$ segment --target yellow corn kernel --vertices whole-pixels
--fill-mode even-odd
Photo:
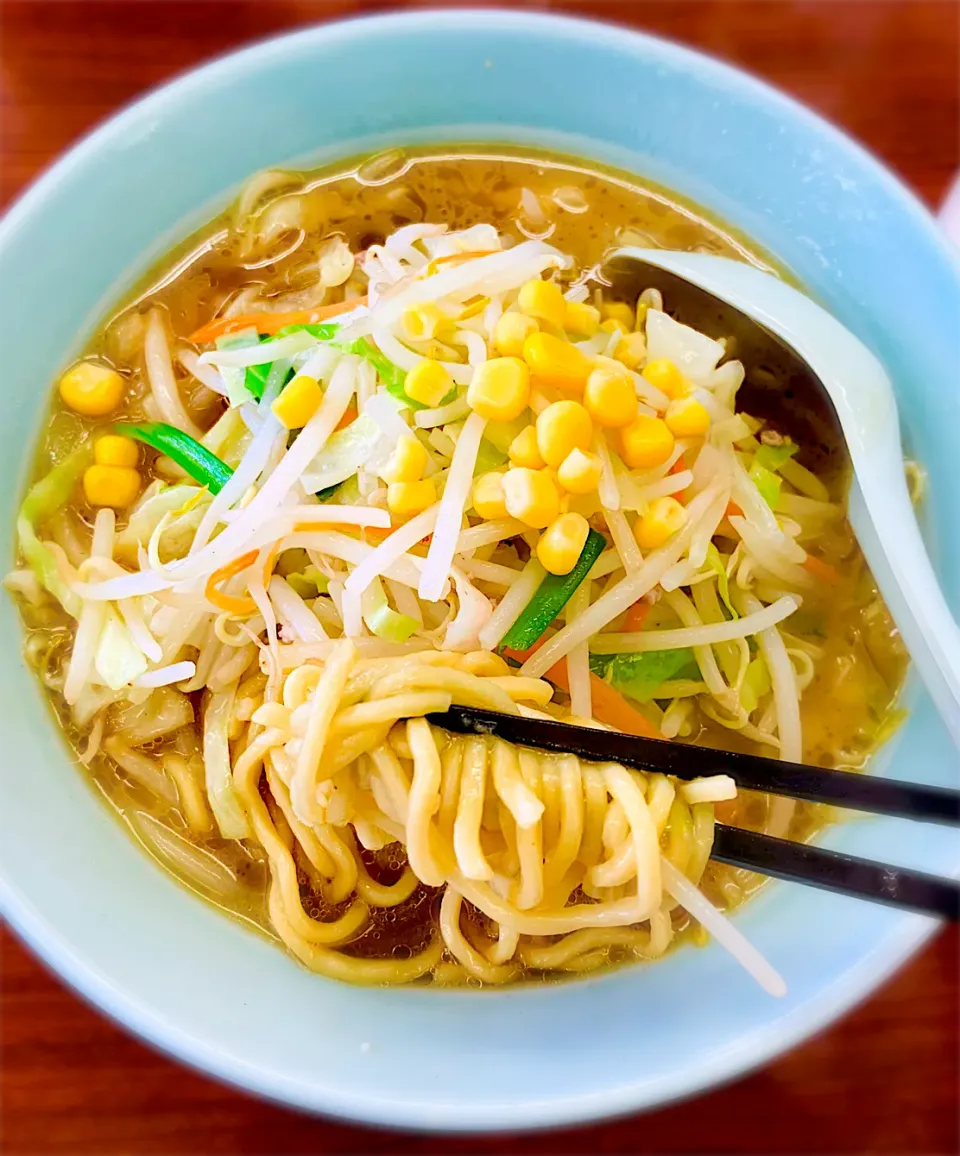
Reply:
[[[548,405],[538,416],[536,422],[537,445],[541,456],[548,466],[558,468],[572,450],[578,448],[585,451],[590,447],[593,436],[593,425],[589,412],[581,403],[570,400],[563,400]]]
[[[580,495],[591,493],[598,485],[602,471],[602,461],[597,455],[575,448],[567,456],[558,468],[558,480],[562,488],[569,493]]]
[[[625,327],[621,321],[613,319],[607,319],[601,323],[600,327],[601,331],[612,334],[618,332],[621,336],[625,336],[631,331]]]
[[[662,497],[653,500],[644,514],[637,522],[634,528],[635,538],[641,549],[649,550],[655,549],[662,545],[683,527],[687,519],[687,510],[674,497]]]
[[[672,399],[665,413],[664,419],[673,434],[677,437],[700,437],[706,433],[710,423],[709,413],[703,405],[692,397]]]
[[[592,367],[589,358],[573,344],[550,334],[538,332],[530,335],[524,342],[523,356],[532,374],[545,383],[566,390],[581,392]]]
[[[116,371],[93,362],[80,362],[65,373],[58,384],[62,400],[72,410],[86,416],[105,416],[113,411],[120,403],[124,390],[124,380]]]
[[[450,325],[450,320],[435,303],[429,302],[412,307],[403,314],[403,325],[410,337],[415,340],[429,340],[437,336],[439,330]]]
[[[140,474],[136,469],[126,466],[95,464],[87,468],[83,476],[83,487],[86,498],[90,505],[123,509],[133,504],[139,494],[141,482]]]
[[[621,455],[627,466],[633,469],[647,469],[662,465],[670,456],[673,451],[675,443],[674,435],[662,419],[641,414],[632,423],[621,430]]]
[[[624,302],[609,302],[603,304],[601,308],[601,315],[604,321],[613,321],[619,323],[627,334],[632,331],[635,321],[635,310]]]
[[[290,430],[302,428],[307,424],[319,407],[323,398],[323,393],[316,379],[299,373],[284,388],[281,393],[272,404],[272,412],[285,427]]]
[[[567,302],[564,327],[566,331],[584,339],[592,338],[598,331],[600,323],[600,312],[594,307],[586,303]]]
[[[635,332],[625,335],[617,346],[614,355],[615,359],[631,370],[638,370],[646,357],[646,342],[643,334]]]
[[[589,525],[586,518],[575,512],[568,512],[562,514],[552,522],[538,540],[536,549],[538,560],[549,573],[556,575],[567,575],[575,566],[583,550],[589,531]]]
[[[501,472],[493,471],[479,477],[474,484],[472,501],[474,509],[479,516],[486,519],[501,519],[507,517],[507,511],[503,481],[505,475]]]
[[[409,397],[428,407],[438,407],[453,387],[453,381],[446,367],[436,361],[429,359],[422,359],[410,370],[405,379],[404,390]]]
[[[422,478],[429,461],[428,453],[414,435],[401,435],[393,452],[384,466],[378,470],[379,475],[386,483],[415,482]]]
[[[523,358],[523,349],[526,338],[539,329],[535,319],[520,312],[506,312],[498,320],[494,329],[493,342],[500,355],[519,358]]]
[[[433,478],[406,482],[402,481],[390,483],[387,487],[387,505],[389,512],[399,517],[412,517],[433,505],[436,500],[436,487]]]
[[[542,469],[545,464],[538,447],[536,430],[533,425],[527,425],[512,441],[507,452],[512,465],[534,469]]]
[[[107,466],[117,466],[133,468],[139,464],[139,448],[136,442],[130,438],[118,435],[109,434],[99,437],[96,441],[94,447],[94,460],[97,464]]]
[[[534,528],[540,529],[548,525],[558,516],[560,508],[560,494],[553,480],[546,472],[520,467],[510,468],[504,475],[502,483],[507,513]]]
[[[525,284],[519,291],[517,305],[521,312],[557,328],[561,328],[565,321],[567,304],[557,283],[540,279],[533,279]]]
[[[638,399],[633,381],[619,364],[607,360],[592,371],[588,379],[584,393],[584,404],[596,424],[604,428],[619,428],[630,424],[636,416],[638,408]]]
[[[530,374],[525,362],[515,357],[501,357],[488,360],[477,367],[467,392],[467,404],[481,416],[493,421],[508,422],[519,417],[527,407],[530,399]]]
[[[658,358],[647,363],[643,368],[642,375],[649,383],[672,399],[686,396],[689,392],[689,387],[681,371],[671,360],[664,358]]]

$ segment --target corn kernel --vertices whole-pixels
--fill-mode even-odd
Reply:
[[[552,522],[538,540],[536,550],[538,559],[548,572],[555,575],[565,575],[574,569],[583,550],[589,531],[589,523],[580,513],[568,512],[561,515]]]
[[[124,379],[115,371],[105,366],[90,362],[80,362],[65,373],[58,384],[62,400],[71,409],[86,416],[106,416],[120,404],[124,390]]]
[[[604,321],[613,321],[619,323],[627,334],[632,331],[635,321],[635,310],[624,302],[609,302],[603,304],[601,308],[601,315]]]
[[[505,475],[501,472],[493,471],[479,477],[474,484],[472,503],[475,511],[482,518],[493,520],[507,517],[507,511],[503,481]]]
[[[677,437],[700,437],[706,433],[710,423],[709,413],[703,405],[692,397],[672,399],[663,418],[673,434]]]
[[[647,469],[662,465],[670,456],[673,451],[675,443],[674,435],[662,419],[641,414],[632,423],[621,430],[621,455],[627,466],[633,469]]]
[[[689,392],[689,387],[681,371],[670,359],[660,358],[649,362],[643,367],[642,375],[649,383],[672,399],[686,396]]]
[[[508,455],[513,465],[534,469],[540,469],[544,467],[545,463],[539,451],[535,426],[529,424],[511,441],[508,451]]]
[[[607,319],[601,323],[600,330],[610,334],[617,333],[625,337],[630,331],[621,321],[613,319]]]
[[[403,314],[403,325],[412,340],[429,340],[437,336],[439,330],[450,325],[450,320],[435,303],[429,302],[412,307]]]
[[[99,437],[96,441],[94,447],[94,460],[97,464],[107,466],[117,466],[133,468],[139,464],[139,448],[136,442],[130,438],[118,435],[109,434]]]
[[[578,401],[564,400],[549,404],[536,419],[536,431],[537,443],[541,456],[548,466],[557,469],[572,450],[578,448],[585,451],[590,447],[593,436],[593,425],[589,412]]]
[[[502,482],[507,513],[534,528],[540,529],[548,525],[558,516],[560,508],[560,495],[556,485],[546,472],[516,466],[506,471]]]
[[[564,329],[582,339],[592,338],[598,331],[600,323],[600,312],[594,307],[582,302],[568,302],[566,306],[566,313],[564,323]]]
[[[567,305],[560,287],[556,283],[539,279],[533,279],[525,284],[519,291],[517,305],[521,312],[557,328],[562,328],[565,319]]]
[[[615,359],[631,370],[638,370],[646,357],[646,342],[643,334],[635,332],[625,335],[617,346],[614,355]]]
[[[606,361],[590,374],[584,392],[584,404],[596,424],[604,428],[619,428],[630,424],[637,415],[638,401],[633,381],[620,365],[611,361]]]
[[[532,374],[548,385],[581,393],[592,367],[589,358],[572,343],[549,334],[539,332],[530,335],[524,342],[523,356]]]
[[[567,456],[558,468],[558,480],[561,487],[569,493],[580,495],[588,494],[597,488],[602,472],[602,461],[597,455],[575,448]]]
[[[140,474],[136,469],[126,466],[95,464],[87,468],[83,476],[83,487],[86,498],[90,505],[123,509],[133,504],[139,494],[141,482]]]
[[[404,389],[408,397],[428,407],[438,407],[453,387],[453,381],[446,367],[434,360],[422,359],[410,370],[405,379]]]
[[[467,392],[467,404],[481,416],[493,421],[508,422],[519,417],[528,406],[530,395],[530,374],[525,362],[515,357],[501,357],[488,360],[477,367]]]
[[[433,505],[436,500],[436,486],[432,478],[408,482],[394,482],[387,485],[387,507],[391,514],[405,518],[414,516]]]
[[[687,519],[687,510],[673,497],[661,497],[652,501],[647,510],[637,522],[634,528],[635,538],[641,549],[649,550],[655,549],[662,545],[683,527]]]
[[[272,404],[272,411],[279,421],[289,430],[298,429],[305,426],[320,406],[323,398],[323,392],[315,378],[298,373],[284,388],[281,393]]]
[[[408,482],[416,482],[422,478],[429,461],[428,453],[414,435],[401,435],[393,452],[384,466],[377,471],[382,479],[387,483]]]
[[[501,315],[494,328],[493,342],[500,355],[523,358],[523,348],[526,338],[538,330],[538,324],[532,317],[516,312],[508,312]]]

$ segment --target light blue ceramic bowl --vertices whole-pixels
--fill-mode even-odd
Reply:
[[[776,252],[885,361],[896,384],[910,448],[929,469],[928,540],[953,609],[960,610],[960,471],[956,463],[960,440],[960,271],[926,212],[884,169],[838,132],[768,88],[709,59],[622,30],[539,16],[460,12],[392,16],[313,29],[227,57],[144,99],[81,143],[35,186],[0,225],[0,326],[5,402],[0,447],[2,557],[11,558],[14,511],[55,372],[77,351],[108,304],[179,237],[229,200],[239,181],[258,168],[309,158],[311,163],[391,142],[422,140],[529,140],[621,165],[684,192]],[[823,1026],[887,977],[933,929],[925,919],[785,885],[773,885],[737,915],[737,923],[787,978],[791,992],[782,1002],[767,998],[719,948],[682,949],[660,965],[622,970],[582,982],[494,992],[354,989],[309,975],[274,946],[215,913],[172,881],[130,842],[69,761],[40,694],[21,662],[17,616],[5,598],[0,613],[5,756],[0,771],[0,885],[5,913],[19,933],[68,981],[112,1016],[188,1063],[280,1101],[360,1121],[436,1130],[531,1128],[605,1117],[686,1095],[757,1065]],[[828,845],[933,871],[957,873],[960,847],[947,830],[865,819],[828,832]],[[925,697],[914,694],[910,723],[877,762],[906,778],[957,785],[958,761]]]

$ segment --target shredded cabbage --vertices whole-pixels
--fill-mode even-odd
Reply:
[[[18,541],[25,560],[42,584],[61,604],[66,612],[75,618],[79,618],[82,605],[81,600],[71,589],[60,572],[55,555],[38,537],[37,528],[70,499],[73,491],[83,472],[92,460],[92,443],[88,440],[70,454],[30,489],[21,506],[17,520]]]
[[[634,654],[608,655],[590,654],[590,671],[601,677],[617,690],[643,704],[657,697],[656,692],[663,683],[675,679],[699,679],[700,673],[692,648],[678,648],[664,651],[650,651]]]
[[[148,661],[134,641],[128,629],[111,607],[107,612],[105,623],[100,633],[95,652],[94,665],[100,680],[113,690],[119,690],[132,683],[148,670]]]

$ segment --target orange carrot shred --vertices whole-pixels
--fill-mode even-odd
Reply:
[[[351,404],[347,408],[335,428],[337,430],[343,429],[357,419],[358,413],[357,407]]]
[[[299,324],[316,324],[334,317],[366,303],[368,298],[364,295],[341,302],[306,310],[276,313],[257,313],[214,319],[191,334],[188,340],[196,344],[209,344],[225,334],[255,327],[259,334],[272,335],[288,325]]]
[[[224,583],[241,572],[256,561],[259,551],[252,550],[232,560],[212,573],[208,579],[205,588],[205,597],[221,610],[240,616],[248,615],[256,612],[257,607],[252,598],[246,596],[240,597],[226,594],[218,588]]]
[[[801,565],[813,576],[819,580],[831,584],[838,584],[841,579],[840,573],[830,564],[812,555],[808,554]]]
[[[593,714],[596,719],[624,733],[651,738],[663,738],[644,715],[631,706],[624,697],[596,675],[591,672],[590,681]],[[569,694],[569,685],[566,660],[562,659],[547,670],[542,677],[551,682]],[[504,647],[500,653],[522,663],[542,645],[542,639],[525,651],[516,651]]]
[[[624,622],[623,627],[624,632],[632,633],[641,631],[650,609],[650,604],[641,598],[631,606],[627,612]]]

